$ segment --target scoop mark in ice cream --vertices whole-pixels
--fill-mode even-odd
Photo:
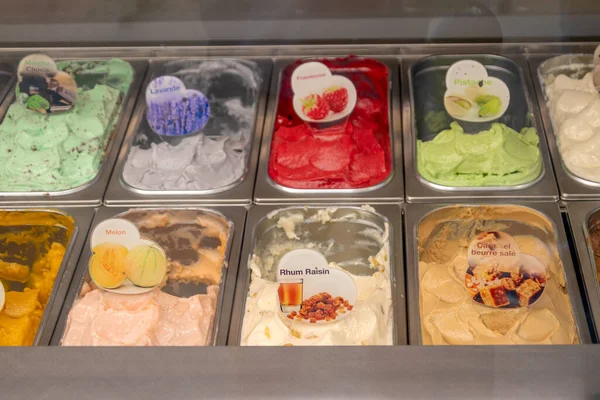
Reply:
[[[465,133],[462,127],[456,122],[451,122],[450,128],[439,133],[433,140],[427,141],[417,140],[417,168],[420,176],[431,182],[446,186],[457,186],[461,187],[470,186],[509,186],[528,183],[538,178],[542,171],[542,162],[537,131],[533,128],[525,128],[519,133],[503,124],[494,123],[489,130],[473,134]]]

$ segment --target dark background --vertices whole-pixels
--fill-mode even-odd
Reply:
[[[143,44],[208,44],[339,42],[513,41],[541,41],[577,39],[591,39],[600,37],[600,0],[497,0],[475,1],[452,0],[196,0],[4,0],[0,2],[0,44],[12,46],[50,44],[76,44],[89,43],[110,45]]]

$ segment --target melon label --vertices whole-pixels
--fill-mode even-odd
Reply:
[[[94,228],[90,240],[92,253],[88,265],[89,274],[95,285],[104,290],[122,294],[140,294],[151,290],[160,285],[165,279],[167,268],[167,258],[165,252],[158,243],[142,238],[137,227],[130,221],[118,218],[103,220]]]

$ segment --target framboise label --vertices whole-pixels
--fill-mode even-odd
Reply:
[[[298,249],[285,254],[278,265],[276,279],[279,284],[278,297],[281,311],[287,319],[297,322],[308,323],[327,323],[336,321],[344,318],[351,313],[356,301],[356,286],[351,276],[343,270],[329,267],[327,259],[319,252],[309,249]]]
[[[64,112],[70,110],[74,105],[77,95],[77,85],[74,78],[66,72],[58,70],[53,59],[43,54],[32,54],[23,58],[19,64],[17,73],[18,79],[16,90],[17,99],[28,109],[41,113],[48,114]]]
[[[186,88],[181,80],[172,76],[161,76],[150,82],[146,89],[146,99],[147,107],[146,118],[151,129],[159,135],[170,136],[185,136],[201,132],[210,118],[210,106],[208,98],[200,91]]]
[[[332,125],[345,123],[352,112],[356,104],[357,95],[355,86],[349,79],[341,75],[332,74],[327,66],[319,62],[308,62],[297,67],[294,71],[291,78],[291,85],[294,93],[293,104],[295,112],[301,119],[317,128],[322,124]]]
[[[92,254],[88,266],[90,277],[98,287],[108,291],[123,294],[139,294],[152,290],[163,282],[167,268],[167,259],[164,250],[155,242],[141,238],[139,231],[133,223],[124,219],[115,218],[106,220],[98,224],[92,233],[90,241],[92,250]]]
[[[545,289],[547,277],[546,266],[534,255],[521,252],[517,242],[510,234],[503,232],[485,232],[478,235],[470,244],[468,248],[468,267],[465,276],[465,286],[475,301],[490,307],[499,308],[513,308],[529,306],[539,299]]]
[[[487,70],[481,63],[471,60],[463,60],[453,64],[448,70],[446,76],[446,91],[444,95],[444,105],[447,112],[456,119],[471,122],[488,122],[500,118],[506,111],[510,102],[510,92],[506,84],[498,78],[488,76]]]

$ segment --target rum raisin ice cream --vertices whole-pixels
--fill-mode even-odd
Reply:
[[[261,222],[261,226],[270,226],[257,242],[249,266],[251,273],[240,342],[244,346],[359,345],[393,345],[393,322],[388,228],[386,224],[373,224],[374,220],[381,222],[380,216],[367,210],[323,208],[319,209],[288,209],[275,211]],[[298,318],[281,312],[278,297],[279,284],[274,277],[279,262],[285,254],[303,247],[319,251],[328,259],[330,269],[340,269],[348,272],[356,287],[357,292],[355,305],[338,298],[333,298],[327,293],[320,293],[304,300]],[[307,306],[314,307],[314,312],[320,309],[341,307],[344,302],[346,318],[338,318],[343,314],[330,313],[330,320],[319,321],[301,318]]]

